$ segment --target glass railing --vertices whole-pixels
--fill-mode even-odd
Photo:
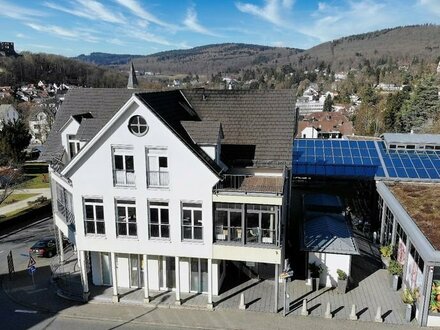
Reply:
[[[115,169],[114,174],[115,185],[135,185],[135,173],[131,171],[117,170],[116,171]]]
[[[169,184],[169,174],[168,172],[160,171],[148,171],[147,174],[148,182],[148,186],[157,186],[161,187],[168,186]]]

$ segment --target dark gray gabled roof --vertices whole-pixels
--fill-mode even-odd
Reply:
[[[182,121],[181,123],[184,128],[188,133],[193,141],[198,144],[204,144],[215,145],[217,144],[219,135],[222,135],[221,128],[221,123],[217,121]]]
[[[61,139],[60,130],[67,121],[73,116],[90,112],[94,119],[85,119],[87,128],[85,127],[81,128],[81,135],[84,139],[89,140],[98,133],[98,132],[131,97],[136,90],[100,88],[79,88],[70,90],[67,94],[63,103],[58,111],[52,128],[49,134],[48,139],[45,144],[46,150],[39,158],[44,161],[49,161],[55,158],[59,160],[62,156],[63,149],[61,143]]]
[[[200,117],[202,121],[217,121],[221,123],[224,136],[222,143],[222,159],[228,166],[248,166],[281,168],[285,166],[291,167],[292,151],[292,143],[294,124],[294,118],[295,98],[293,90],[211,90],[198,89],[194,90],[182,90],[183,94]]]
[[[218,164],[202,150],[200,146],[195,143],[183,126],[181,122],[187,122],[191,121],[196,122],[200,122],[200,118],[188,104],[180,90],[170,90],[172,91],[141,93],[137,93],[136,96],[150,108],[155,114],[170,130],[174,132],[179,139],[201,160],[215,173],[220,176],[222,170]]]

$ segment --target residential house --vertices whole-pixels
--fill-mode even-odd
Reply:
[[[297,138],[339,139],[345,136],[354,134],[354,130],[352,122],[343,114],[338,112],[315,112],[307,115],[298,124],[298,131]]]
[[[68,237],[76,245],[82,274],[84,297],[88,297],[90,271],[93,285],[112,286],[114,301],[118,301],[120,288],[143,288],[145,301],[149,302],[151,290],[175,290],[176,305],[181,303],[181,293],[197,292],[206,294],[208,307],[212,309],[213,297],[221,292],[223,283],[241,271],[272,280],[277,298],[280,267],[284,264],[285,226],[288,214],[294,99],[291,90],[176,90],[146,93],[134,90],[114,89],[77,89],[70,92],[58,112],[42,158],[50,161],[50,175],[52,188],[54,221],[59,233]],[[278,310],[278,299],[274,300],[274,310]]]
[[[35,107],[31,113],[29,119],[29,131],[32,137],[31,144],[42,144],[46,142],[49,133],[54,119],[54,115],[50,108],[46,109],[42,109],[41,107]]]
[[[0,107],[0,130],[1,130],[4,124],[12,122],[19,119],[19,114],[13,105],[9,104],[1,104]]]

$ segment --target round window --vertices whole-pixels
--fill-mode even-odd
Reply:
[[[141,136],[145,135],[148,131],[149,128],[145,119],[138,115],[134,115],[136,116],[131,117],[129,121],[129,129],[133,134],[137,136]]]

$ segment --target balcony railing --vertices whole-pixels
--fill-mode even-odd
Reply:
[[[226,174],[223,180],[217,183],[213,190],[216,195],[220,192],[231,192],[250,193],[273,194],[279,195],[283,193],[283,188],[284,176],[264,176],[244,175]]]
[[[251,228],[246,228],[246,237],[245,244],[253,244],[251,243],[259,244],[269,244],[273,245],[277,244],[276,239],[276,230],[272,229],[265,229],[257,227]],[[240,227],[236,227],[216,226],[215,231],[215,242],[243,242],[243,229]]]
[[[167,187],[169,184],[169,173],[164,171],[149,171],[147,172],[148,186],[164,187]]]
[[[134,171],[116,170],[114,170],[114,181],[115,185],[127,185],[134,186],[135,184],[135,175]]]

